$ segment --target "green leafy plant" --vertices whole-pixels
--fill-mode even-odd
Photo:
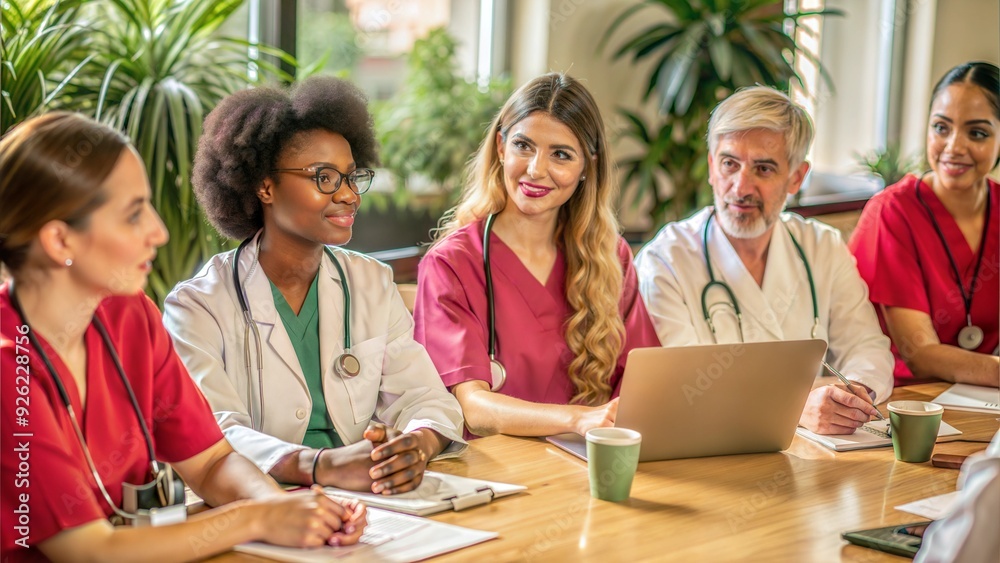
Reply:
[[[625,135],[643,145],[644,155],[620,163],[625,172],[627,193],[635,199],[652,199],[650,215],[655,225],[684,216],[711,197],[707,193],[707,147],[705,141],[710,110],[720,101],[741,87],[762,84],[786,90],[791,82],[803,83],[794,66],[795,56],[805,57],[816,64],[825,79],[830,79],[812,53],[799,48],[792,37],[797,29],[809,30],[798,23],[801,18],[811,16],[839,15],[837,10],[806,11],[790,14],[784,13],[782,0],[646,0],[628,8],[612,22],[601,41],[599,49],[603,49],[621,26],[645,10],[656,10],[668,17],[627,38],[612,52],[615,60],[629,57],[635,64],[652,57],[657,61],[648,77],[644,100],[656,93],[661,114],[657,123],[648,126],[635,112],[620,110],[628,123]]]
[[[869,151],[865,154],[855,153],[855,158],[860,170],[878,176],[883,179],[886,187],[898,182],[906,174],[917,170],[921,164],[921,155],[903,155],[898,144],[891,144],[883,149],[877,149]]]
[[[188,278],[203,261],[227,245],[208,224],[194,198],[190,182],[191,169],[204,117],[221,98],[248,85],[270,79],[291,82],[294,78],[277,67],[280,61],[297,68],[296,60],[278,49],[217,35],[218,28],[243,4],[244,0],[160,0],[32,1],[3,0],[2,39],[0,129],[4,130],[33,115],[56,108],[84,112],[126,133],[138,150],[150,176],[153,203],[171,234],[170,242],[160,249],[151,273],[147,292],[160,303],[176,282]],[[251,46],[265,57],[251,60],[248,53]]]
[[[49,0],[21,1],[5,0],[0,15],[0,99],[0,135],[15,125],[35,115],[72,90],[72,81],[94,56],[88,47],[92,44],[92,32],[89,22],[81,16],[82,1],[57,1]]]
[[[215,32],[244,0],[110,0],[99,3],[100,32],[94,37],[96,55],[85,73],[81,71],[72,105],[127,133],[143,158],[150,177],[153,203],[171,234],[170,242],[160,249],[146,291],[160,304],[176,282],[190,277],[202,262],[227,244],[206,221],[193,196],[190,182],[192,165],[204,117],[225,95],[270,77],[289,82],[294,79],[267,58],[250,61],[246,40],[216,36]],[[295,60],[283,52],[263,45],[254,45],[261,53],[295,65]],[[251,61],[257,73],[255,77],[249,72]]]
[[[408,59],[408,71],[402,89],[391,99],[373,104],[383,164],[399,181],[397,193],[406,193],[407,182],[415,175],[422,175],[440,187],[444,194],[454,193],[462,180],[462,171],[468,159],[476,150],[490,122],[510,92],[510,82],[503,79],[493,79],[482,88],[460,76],[455,58],[456,42],[442,27],[431,31],[427,37],[416,41]]]

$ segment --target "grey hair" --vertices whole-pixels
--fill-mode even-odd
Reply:
[[[773,88],[765,86],[754,86],[741,89],[718,104],[713,111],[709,122],[708,141],[710,153],[714,154],[719,140],[723,135],[755,129],[766,129],[784,134],[786,142],[786,155],[791,169],[795,169],[804,161],[814,136],[814,127],[811,119],[804,109],[795,103],[785,94]]]

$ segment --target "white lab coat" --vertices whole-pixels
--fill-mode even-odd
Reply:
[[[958,496],[947,516],[931,524],[924,534],[921,547],[914,561],[920,563],[958,562],[967,563],[994,563],[1000,559],[1000,537],[997,533],[997,524],[1000,520],[1000,432],[997,432],[985,452],[972,455],[963,464],[958,481]]]
[[[266,473],[284,456],[301,449],[313,404],[296,353],[274,304],[269,282],[256,260],[258,235],[241,253],[239,271],[252,315],[260,332],[263,360],[263,424],[260,432],[253,429],[248,401],[249,392],[255,418],[260,416],[254,337],[244,338],[245,324],[231,275],[235,250],[214,256],[194,278],[178,284],[165,300],[164,323],[173,339],[177,352],[211,405],[220,426],[236,451],[252,460]],[[320,267],[318,286],[320,349],[324,395],[332,422],[345,445],[358,442],[373,418],[406,432],[427,427],[454,441],[442,454],[457,454],[467,446],[462,438],[463,416],[457,400],[446,390],[426,350],[413,339],[413,321],[396,289],[390,267],[364,255],[341,249],[333,249],[348,277],[351,299],[351,352],[361,361],[362,372],[354,378],[342,378],[334,372],[334,361],[344,350],[343,320],[344,298],[337,268],[325,254]],[[252,369],[247,373],[243,351],[249,346]]]
[[[795,214],[783,212],[773,230],[762,287],[756,284],[714,217],[709,230],[709,248],[715,278],[728,284],[736,296],[743,318],[743,335],[746,342],[809,339],[815,321],[806,269],[789,235],[789,229],[801,245],[810,265],[816,289],[820,323],[816,338],[828,341],[827,361],[851,380],[864,384],[876,393],[876,403],[886,400],[892,392],[894,359],[890,351],[889,340],[882,332],[874,309],[869,301],[867,287],[857,271],[854,260],[837,230],[813,220],[806,220]],[[686,220],[667,225],[638,254],[635,260],[641,293],[662,345],[671,346],[740,342],[737,320],[724,290],[713,288],[706,298],[717,333],[715,338],[704,318],[701,302],[702,292],[709,280],[704,254],[703,232],[711,210],[709,206]]]

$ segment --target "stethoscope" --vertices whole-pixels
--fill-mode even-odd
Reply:
[[[740,341],[744,342],[742,327],[743,318],[735,294],[727,283],[715,278],[713,269],[711,264],[708,237],[711,221],[716,212],[713,207],[706,222],[703,232],[703,251],[710,281],[704,287],[701,296],[701,305],[705,320],[712,333],[713,337],[717,337],[716,330],[711,315],[711,309],[707,303],[707,296],[712,287],[721,288],[728,296],[730,302],[719,302],[712,306],[727,306],[733,308],[737,321],[737,325]],[[805,267],[811,293],[814,322],[811,332],[811,338],[816,338],[819,330],[820,322],[816,290],[810,265],[800,244],[786,225],[786,229]]]
[[[232,270],[233,282],[245,322],[244,341],[244,363],[247,377],[251,377],[252,369],[250,351],[248,346],[251,332],[255,343],[256,357],[257,386],[259,399],[256,403],[260,407],[256,420],[253,413],[252,385],[248,385],[247,394],[247,403],[250,414],[252,427],[256,430],[262,429],[264,416],[263,375],[263,360],[260,334],[250,310],[246,296],[239,277],[239,266],[241,253],[254,237],[250,237],[242,242],[235,251]],[[349,285],[344,270],[332,250],[324,245],[324,250],[335,266],[339,274],[344,298],[344,352],[334,361],[334,370],[341,378],[352,378],[360,374],[361,368],[360,362],[351,352],[350,317],[350,294]],[[258,263],[256,254],[248,275],[252,274]]]
[[[161,506],[169,506],[182,503],[184,492],[183,482],[175,478],[172,468],[165,464],[163,469],[156,460],[151,435],[113,343],[104,325],[95,314],[92,321],[109,352],[121,381],[128,395],[144,438],[150,461],[151,474],[154,479],[148,486],[155,483]],[[71,422],[89,468],[105,500],[117,516],[126,519],[138,519],[139,515],[121,509],[114,503],[99,474],[80,426],[68,394],[53,364],[32,330],[16,295],[13,280],[8,288],[13,309],[21,319],[26,330],[26,335],[52,377],[60,397],[66,408]]]
[[[488,334],[488,352],[490,360],[491,384],[491,391],[496,392],[502,388],[506,380],[506,370],[500,361],[496,359],[496,338],[494,297],[490,259],[490,234],[497,214],[490,214],[485,221],[483,237],[483,256],[485,276],[487,300]]]
[[[991,196],[987,187],[986,202],[986,216],[981,237],[976,265],[974,270],[971,284],[967,293],[959,270],[938,222],[932,210],[922,197],[920,187],[927,173],[923,173],[918,181],[915,189],[917,198],[928,214],[947,255],[962,297],[966,315],[967,325],[960,330],[957,338],[959,346],[963,349],[971,351],[977,350],[984,340],[984,331],[979,327],[972,324],[971,315],[971,306],[987,239],[991,207]]]

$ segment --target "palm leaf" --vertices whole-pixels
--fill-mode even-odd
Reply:
[[[24,33],[18,45],[85,39],[83,47],[74,43],[60,49],[48,49],[64,58],[67,64],[58,73],[46,71],[44,82],[18,80],[18,88],[46,92],[44,99],[65,108],[87,112],[128,134],[143,160],[149,174],[153,202],[172,236],[159,253],[149,280],[148,293],[160,303],[176,282],[191,276],[199,265],[226,244],[209,226],[195,200],[190,181],[194,157],[205,114],[226,95],[254,83],[247,74],[250,62],[246,40],[216,36],[220,26],[243,4],[243,0],[111,0],[93,4],[96,24],[84,34],[78,23],[80,11],[55,13],[45,33]],[[36,77],[47,59],[36,53],[19,65],[14,61],[1,67],[5,88],[11,75]],[[260,81],[277,77],[290,81],[294,77],[268,61],[257,61]],[[19,10],[4,11],[4,50],[13,46],[6,37],[7,21],[35,19],[22,2]],[[297,68],[295,59],[283,51],[264,45],[255,45],[261,53]],[[22,112],[5,89],[3,113]]]

